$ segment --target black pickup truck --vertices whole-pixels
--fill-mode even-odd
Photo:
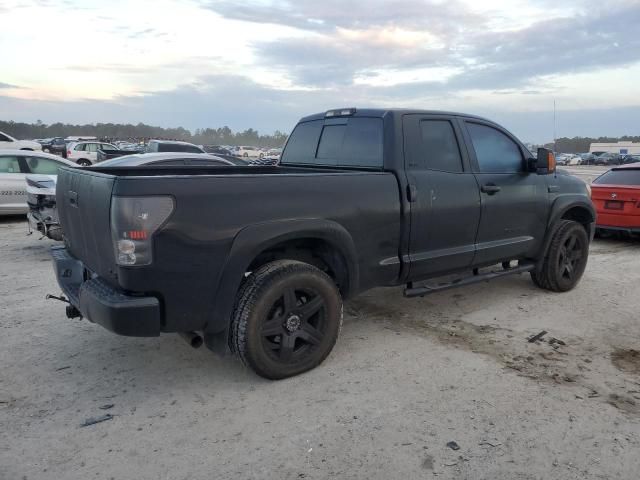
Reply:
[[[133,336],[155,336],[165,332],[180,332],[194,347],[204,343],[214,351],[230,349],[261,376],[276,379],[302,373],[320,364],[335,345],[342,322],[342,301],[372,287],[406,285],[405,296],[417,296],[504,275],[530,272],[535,285],[555,292],[573,289],[584,271],[596,218],[587,185],[577,178],[556,173],[553,154],[540,148],[536,159],[512,134],[490,120],[463,114],[412,110],[342,109],[306,117],[297,124],[284,149],[279,167],[151,167],[62,169],[58,175],[57,194],[60,222],[66,234],[65,246],[52,249],[58,281],[69,300],[67,316],[82,316],[118,334]]]

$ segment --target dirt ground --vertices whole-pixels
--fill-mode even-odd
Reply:
[[[0,479],[287,479],[362,478],[529,479],[638,479],[640,468],[640,241],[598,240],[592,246],[588,269],[578,289],[565,294],[553,294],[536,289],[526,274],[412,300],[403,299],[401,289],[377,289],[346,304],[343,334],[331,356],[320,367],[304,375],[278,382],[265,381],[242,367],[234,358],[219,358],[205,349],[193,350],[175,334],[142,340],[116,336],[89,322],[66,319],[63,304],[44,299],[47,293],[59,293],[48,257],[49,241],[27,236],[22,220],[1,220],[0,233]],[[111,420],[81,428],[85,419],[111,414]],[[527,338],[544,330],[548,332],[540,342],[529,343]],[[458,451],[446,446],[455,440]]]

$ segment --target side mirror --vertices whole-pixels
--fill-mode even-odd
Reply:
[[[540,175],[553,174],[556,170],[556,161],[554,153],[551,150],[543,148],[538,148],[537,153],[537,158],[535,164],[535,168],[536,172]]]

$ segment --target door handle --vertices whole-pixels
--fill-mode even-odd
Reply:
[[[488,194],[489,195],[493,195],[497,193],[501,190],[501,187],[491,183],[484,185],[481,187],[481,191]]]
[[[417,199],[418,193],[417,188],[416,186],[412,184],[408,184],[407,187],[407,200],[412,203],[416,201]]]

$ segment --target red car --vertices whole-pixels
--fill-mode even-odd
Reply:
[[[592,199],[597,211],[596,227],[601,230],[610,231],[620,231],[632,233],[640,233],[640,164],[636,163],[613,168],[594,180],[591,186],[592,190]]]

